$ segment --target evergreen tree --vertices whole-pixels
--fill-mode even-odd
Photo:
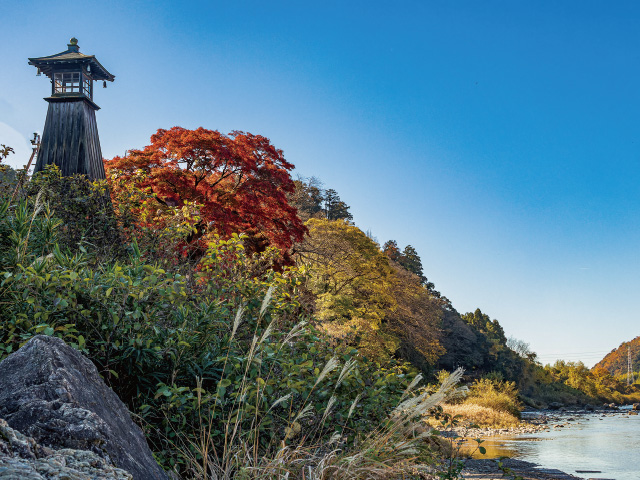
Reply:
[[[339,220],[341,219],[349,221],[353,220],[353,216],[349,211],[349,207],[341,200],[337,192],[332,189],[327,189],[324,194],[324,206],[325,218],[328,220]]]
[[[383,246],[383,252],[392,260],[408,271],[416,275],[420,279],[420,283],[435,297],[441,298],[440,292],[436,291],[433,283],[428,281],[427,277],[424,274],[421,260],[415,248],[411,245],[407,245],[402,252],[400,250],[395,240],[388,240]]]
[[[315,177],[311,177],[307,179],[300,177],[294,182],[296,188],[294,193],[288,196],[289,203],[296,208],[300,217],[304,222],[312,218],[323,218],[329,220],[345,220],[349,222],[353,221],[353,216],[349,211],[350,207],[344,202],[340,198],[337,192],[332,189],[324,189],[321,181]]]
[[[303,221],[313,218],[317,218],[323,216],[324,191],[322,188],[322,182],[313,176],[307,179],[300,177],[294,181],[295,185],[295,192],[289,196],[289,203],[298,210],[298,214]]]
[[[507,342],[507,339],[505,335],[504,330],[497,320],[493,320],[487,315],[481,312],[481,311],[478,307],[473,313],[469,312],[460,316],[465,322],[473,327],[480,332],[486,335],[487,338],[497,344],[506,346]]]
[[[422,284],[426,284],[427,280],[423,273],[423,268],[420,257],[414,247],[408,244],[404,249],[400,258],[399,262],[405,269],[419,277]]]
[[[399,263],[402,255],[395,240],[388,240],[383,246],[383,252],[392,260]]]
[[[490,317],[487,315],[482,313],[478,307],[473,313],[469,312],[460,316],[464,321],[479,331],[484,333],[486,330],[486,326],[487,322],[490,322]]]

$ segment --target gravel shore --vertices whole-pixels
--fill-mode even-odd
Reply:
[[[532,463],[514,459],[503,459],[503,466],[512,470],[513,474],[520,476],[525,480],[581,480],[582,477],[573,476],[555,469],[548,469]],[[463,472],[463,478],[470,480],[503,480],[510,477],[504,476],[502,471],[498,468],[496,460],[482,459],[467,459],[465,462],[465,468]]]
[[[599,410],[595,411],[577,410],[565,410],[563,411],[547,411],[523,412],[523,421],[521,425],[510,428],[471,428],[463,426],[456,427],[446,434],[446,436],[462,438],[477,439],[500,436],[526,435],[553,429],[569,428],[584,415],[610,416],[635,414],[635,412],[616,410]],[[585,477],[579,477],[554,469],[550,469],[533,463],[515,459],[507,458],[502,461],[504,467],[511,469],[514,474],[519,476],[526,480],[572,480],[589,479],[599,477],[596,473],[584,473]],[[498,461],[494,459],[466,459],[463,474],[463,479],[484,480],[508,479],[498,467]]]

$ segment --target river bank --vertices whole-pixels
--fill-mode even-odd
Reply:
[[[553,468],[546,468],[534,463],[515,459],[507,458],[502,460],[503,467],[508,468],[512,474],[520,477],[524,480],[582,480],[583,477],[577,477]],[[462,473],[465,480],[503,480],[509,476],[505,476],[503,470],[499,469],[497,460],[483,459],[465,459],[465,467]]]
[[[580,411],[561,412],[551,411],[531,411],[522,413],[522,420],[518,425],[510,427],[480,427],[475,425],[469,421],[463,421],[452,427],[449,427],[446,431],[441,431],[441,435],[448,438],[465,439],[471,440],[488,438],[534,434],[539,432],[546,431],[552,428],[562,428],[570,426],[572,422],[575,422],[578,415],[592,413],[594,412]],[[475,441],[470,443],[475,446]]]
[[[467,440],[467,453],[478,457],[465,459],[465,467],[463,471],[463,478],[470,480],[490,480],[505,479],[504,471],[500,469],[497,458],[484,458],[475,447],[478,445],[475,439],[492,439],[535,434],[569,422],[574,417],[567,417],[563,423],[564,412],[558,412],[526,412],[520,425],[508,428],[481,428],[465,426],[456,426],[451,430],[452,436]],[[523,480],[579,480],[579,478],[556,469],[545,468],[537,464],[512,458],[505,458],[501,461],[503,467],[509,469],[513,474],[523,478]],[[493,450],[489,445],[482,445],[489,448],[488,457],[495,457]]]
[[[472,458],[465,460],[464,479],[485,479],[504,478],[496,460],[501,457],[511,457],[502,461],[505,467],[512,469],[513,473],[527,480],[559,480],[601,478],[623,480],[640,478],[635,465],[617,459],[634,450],[635,446],[621,441],[637,432],[640,425],[640,419],[636,412],[624,407],[617,410],[607,410],[601,409],[594,411],[578,410],[525,412],[523,425],[508,429],[472,429],[458,426],[449,435],[462,446],[462,453],[470,454]],[[484,456],[478,452],[477,443],[474,439],[482,439],[487,452]]]

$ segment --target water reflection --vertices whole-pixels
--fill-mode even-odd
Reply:
[[[554,428],[552,424],[549,431],[541,432],[534,435],[487,437],[482,445],[487,451],[486,455],[481,455],[477,449],[477,443],[472,440],[467,440],[462,443],[462,451],[476,458],[488,458],[511,457],[536,463],[548,468],[555,468],[575,475],[577,470],[596,470],[602,472],[598,477],[620,480],[640,480],[640,460],[636,457],[640,451],[640,416],[632,416],[623,411],[618,413],[596,414],[574,416],[575,421],[567,422],[567,416],[557,423],[566,425],[562,428]]]
[[[523,436],[497,436],[493,437],[482,437],[483,442],[480,445],[485,448],[486,452],[485,454],[480,453],[477,442],[473,439],[463,439],[460,448],[461,454],[472,458],[485,459],[492,459],[504,457],[515,458],[519,458],[525,453],[532,453],[533,449],[524,442],[532,442],[541,441],[542,439],[533,437]]]

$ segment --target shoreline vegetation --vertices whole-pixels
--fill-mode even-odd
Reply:
[[[401,249],[393,239],[382,244],[355,225],[348,205],[316,179],[291,179],[291,166],[267,138],[239,132],[226,135],[206,129],[188,130],[177,128],[157,131],[148,147],[105,162],[107,181],[91,182],[81,176],[63,177],[55,166],[33,177],[0,165],[0,361],[38,334],[56,336],[88,357],[142,427],[155,458],[164,469],[183,479],[383,479],[406,475],[442,480],[460,478],[465,464],[450,441],[464,429],[466,434],[532,428],[523,423],[522,409],[640,401],[640,384],[629,385],[603,368],[588,369],[581,363],[564,362],[543,366],[525,342],[507,337],[500,323],[478,309],[461,315],[425,274],[420,256],[410,244]],[[474,424],[494,430],[467,430]],[[12,153],[2,144],[0,158]]]

